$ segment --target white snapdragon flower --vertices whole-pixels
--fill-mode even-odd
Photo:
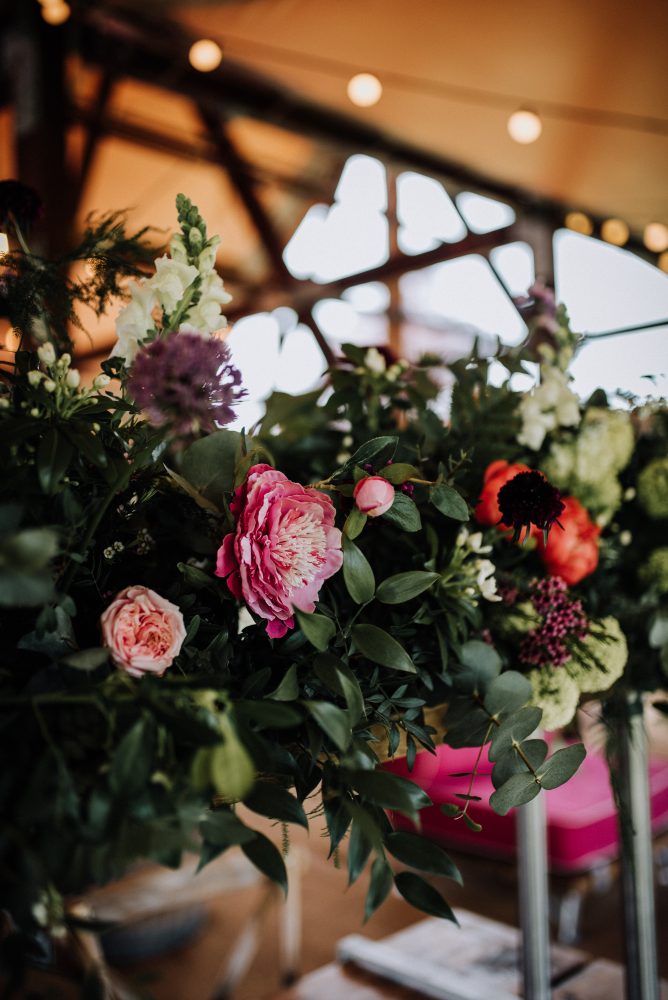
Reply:
[[[215,269],[217,248],[220,243],[220,237],[216,236],[211,239],[208,244],[200,253],[198,257],[198,268],[201,275],[205,277]]]
[[[170,241],[169,248],[172,259],[180,263],[188,264],[188,252],[181,234],[174,234]]]
[[[230,302],[232,297],[224,288],[224,282],[214,270],[207,275],[203,277],[198,301],[188,312],[183,323],[180,328],[180,332],[197,332],[204,335],[212,333],[227,326],[227,320],[222,314],[222,306]]]
[[[156,273],[147,283],[154,291],[161,306],[167,314],[172,313],[182,299],[185,292],[198,276],[198,270],[195,266],[171,258],[166,254],[155,261]]]
[[[386,362],[384,357],[378,349],[374,347],[367,349],[364,359],[364,365],[367,370],[377,375],[381,375],[385,373],[386,369]]]
[[[476,582],[482,596],[486,601],[495,602],[501,601],[501,596],[497,594],[497,586],[495,576],[496,567],[490,560],[484,559],[477,562],[477,571]]]
[[[121,310],[116,321],[116,331],[118,340],[110,356],[121,358],[128,367],[132,364],[139,348],[154,325],[152,313],[157,302],[155,291],[149,282],[130,282],[128,288],[131,298],[130,302]]]
[[[524,397],[519,405],[523,424],[517,441],[536,451],[542,446],[546,433],[559,427],[577,426],[580,421],[580,411],[578,398],[569,387],[567,375],[555,368],[543,368],[542,373],[542,381],[529,395]]]
[[[39,347],[37,351],[38,356],[41,362],[46,365],[53,365],[56,361],[56,356],[54,347],[51,342],[46,342]]]
[[[78,369],[70,369],[67,373],[65,377],[65,383],[67,387],[71,389],[75,389],[79,387],[81,377]]]

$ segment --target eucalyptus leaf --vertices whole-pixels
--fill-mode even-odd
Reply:
[[[531,683],[525,676],[515,671],[506,671],[493,679],[489,685],[484,698],[484,706],[490,714],[498,718],[513,712],[524,706],[530,699],[532,691]]]
[[[351,634],[356,647],[367,659],[393,670],[410,673],[416,673],[415,665],[403,646],[395,639],[382,629],[374,625],[368,624],[359,624],[352,627]]]
[[[510,809],[524,804],[532,800],[540,791],[540,785],[529,771],[522,773],[516,774],[511,777],[492,794],[489,801],[490,805],[498,815],[506,815]]]
[[[62,660],[62,663],[69,667],[83,671],[91,671],[96,669],[109,660],[109,650],[105,648],[92,648],[71,653]]]
[[[222,509],[224,495],[232,491],[234,484],[234,476],[236,463],[241,453],[241,436],[237,431],[221,430],[202,437],[185,449],[181,458],[180,475],[195,488],[197,492]]]
[[[557,751],[543,764],[538,772],[538,777],[543,788],[548,789],[553,789],[563,784],[573,776],[585,758],[586,752],[584,745],[580,744],[574,744]]]
[[[526,706],[507,718],[499,727],[495,728],[489,753],[489,760],[495,761],[514,744],[519,744],[533,733],[540,723],[542,716],[542,709],[532,706]]]
[[[491,777],[495,788],[499,788],[513,775],[528,772],[527,765],[515,748],[512,746],[499,757],[493,768]],[[548,748],[547,743],[541,739],[524,740],[520,745],[522,752],[533,769],[537,772],[547,756]]]

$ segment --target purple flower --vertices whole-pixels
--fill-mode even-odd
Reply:
[[[571,649],[574,642],[583,640],[588,633],[588,622],[581,601],[571,599],[565,581],[558,577],[550,577],[542,580],[535,584],[530,596],[534,609],[543,619],[541,625],[529,632],[520,645],[519,658],[525,664],[538,667],[547,666],[559,667],[571,658]]]
[[[529,534],[532,524],[547,533],[563,511],[565,506],[561,499],[560,492],[538,471],[526,471],[519,473],[501,487],[496,498],[501,516],[500,523],[513,528],[515,533],[515,539],[519,538],[524,527]]]
[[[0,227],[5,228],[14,221],[23,229],[28,229],[42,216],[43,208],[41,199],[33,189],[16,180],[5,180],[0,182]]]
[[[212,431],[232,421],[235,415],[232,407],[245,396],[246,391],[240,388],[241,374],[229,361],[230,354],[228,346],[216,338],[206,339],[196,333],[171,333],[166,339],[156,339],[139,350],[129,375],[128,389],[137,406],[145,412],[150,423],[157,427],[169,425],[178,436],[191,436],[201,430]]]

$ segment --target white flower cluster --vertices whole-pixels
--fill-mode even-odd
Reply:
[[[483,545],[483,537],[482,532],[469,533],[467,529],[463,528],[457,538],[457,546],[461,552],[462,569],[471,577],[471,585],[464,590],[471,597],[479,595],[484,599],[491,602],[497,602],[502,599],[497,593],[497,585],[495,576],[496,568],[494,563],[489,559],[479,557],[485,555],[492,551],[492,545]]]
[[[71,367],[72,358],[68,352],[58,356],[52,343],[48,340],[38,348],[37,354],[41,367],[30,370],[27,374],[28,383],[33,389],[42,391],[34,394],[32,400],[25,400],[20,404],[34,418],[39,418],[55,411],[62,418],[68,418],[90,401],[91,397],[108,385],[111,380],[106,374],[101,374],[95,379],[91,388],[82,388],[80,370]]]
[[[522,420],[522,428],[517,438],[518,442],[535,451],[540,449],[547,433],[561,427],[576,427],[580,421],[580,409],[578,397],[569,387],[569,376],[558,368],[544,365],[541,368],[541,382],[531,393],[524,396],[520,403],[519,410]]]
[[[366,352],[364,358],[364,366],[356,369],[356,374],[370,374],[378,377],[382,376],[391,382],[395,381],[410,367],[408,362],[402,359],[394,363],[388,367],[386,360],[382,353],[375,347],[371,347]]]
[[[574,494],[595,517],[600,524],[607,524],[621,503],[622,491],[618,476],[630,460],[635,446],[634,433],[630,416],[626,411],[589,406],[585,414],[578,435],[570,442],[554,442],[542,467],[546,476],[561,490]]]
[[[628,647],[626,638],[617,619],[609,615],[599,624],[606,635],[605,639],[590,633],[583,641],[586,658],[571,659],[562,667],[548,667],[532,670],[527,677],[532,685],[532,703],[543,710],[541,725],[545,730],[552,731],[563,727],[573,719],[579,703],[580,695],[602,692],[610,688],[622,675],[628,659]]]
[[[226,326],[227,321],[222,314],[222,306],[231,301],[231,296],[225,291],[223,281],[215,270],[216,247],[220,241],[218,236],[208,240],[199,254],[193,259],[192,246],[203,239],[195,226],[189,233],[190,256],[182,234],[174,235],[170,242],[170,256],[166,254],[155,261],[155,276],[128,284],[130,300],[118,315],[116,322],[117,341],[111,356],[121,358],[129,368],[140,346],[157,328],[154,314],[157,308],[161,311],[166,329],[178,318],[177,331],[195,333],[207,337]],[[194,300],[192,306],[185,308],[182,317],[177,315],[187,301],[188,293]]]

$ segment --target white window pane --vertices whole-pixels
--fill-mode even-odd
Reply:
[[[573,388],[581,397],[586,398],[598,387],[610,393],[618,389],[639,395],[656,397],[668,395],[668,325],[650,330],[587,341],[579,350],[571,367],[574,378]]]
[[[335,201],[356,208],[361,208],[364,212],[375,211],[382,212],[387,210],[387,183],[385,167],[379,160],[362,154],[355,154],[346,161],[338,184],[335,193]]]
[[[286,336],[279,357],[275,388],[294,395],[306,392],[318,385],[326,367],[325,359],[310,329],[301,323],[299,326]]]
[[[284,250],[283,259],[288,269],[293,276],[302,280],[308,278],[312,274],[314,248],[318,247],[322,241],[321,233],[328,214],[328,207],[323,204],[317,204],[309,208]]]
[[[397,179],[397,215],[402,228],[422,235],[423,241],[430,237],[439,242],[455,242],[464,238],[467,233],[466,227],[449,196],[441,183],[434,178],[413,172],[403,172]],[[408,253],[421,252],[417,250],[404,250]]]
[[[605,331],[668,318],[668,276],[630,252],[567,230],[559,230],[554,236],[556,289],[558,300],[565,303],[574,329],[583,332]],[[619,341],[615,339],[611,344],[617,345]]]
[[[353,306],[359,313],[378,313],[386,311],[390,305],[390,295],[388,287],[381,282],[371,282],[354,286],[342,291],[342,298]]]
[[[523,242],[518,242],[495,248],[490,253],[491,262],[513,297],[525,295],[530,286],[534,283],[535,278],[533,253],[529,245]]]
[[[468,227],[473,233],[481,234],[493,231],[512,224],[516,217],[512,208],[507,204],[470,192],[462,192],[455,196],[456,204]]]

